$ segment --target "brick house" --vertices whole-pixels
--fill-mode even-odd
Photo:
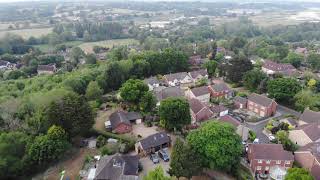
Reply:
[[[141,156],[146,156],[152,153],[156,152],[164,148],[170,147],[171,143],[171,139],[169,135],[164,132],[160,132],[149,136],[139,141],[135,144],[135,151]]]
[[[105,124],[106,129],[119,134],[127,133],[132,131],[132,123],[137,123],[137,124],[141,123],[142,119],[141,115],[140,114],[136,112],[131,112],[117,111],[113,113],[112,113],[109,118],[109,121],[106,121]]]
[[[210,109],[209,107],[208,107],[199,100],[194,98],[188,100],[189,103],[191,116],[192,120],[192,124],[210,119],[212,117],[213,113]]]
[[[320,112],[316,112],[311,110],[307,108],[306,108],[303,113],[300,117],[298,123],[298,125],[310,124],[311,123],[320,122]]]
[[[296,68],[290,64],[288,63],[278,63],[270,60],[266,60],[262,67],[262,71],[268,75],[280,74],[289,76],[294,74],[296,72]]]
[[[295,158],[295,160],[301,167],[306,169],[309,170],[316,180],[320,179],[320,144],[319,142],[317,143],[312,143],[308,144],[305,146],[300,148],[296,151],[294,156]]]
[[[282,145],[280,144],[249,144],[248,149],[248,158],[250,165],[251,170],[256,174],[269,174],[270,168],[274,166],[278,166],[287,169],[291,168],[293,164],[294,160],[294,156],[291,152],[287,151],[284,150]]]
[[[240,109],[246,109],[247,107],[247,102],[248,102],[247,98],[242,97],[238,96],[236,96],[233,101],[234,101],[234,104],[235,108]]]
[[[290,131],[289,132],[289,139],[300,146],[304,146],[310,143],[316,142],[320,142],[320,124],[318,123],[311,123],[309,124],[305,124],[298,127]]]
[[[228,98],[232,97],[233,93],[233,91],[223,82],[219,82],[221,83],[216,83],[210,86],[209,87],[210,93],[211,91],[211,96],[214,98]]]
[[[265,96],[254,93],[252,93],[252,94],[248,96],[247,109],[257,114],[262,117],[268,117],[273,116],[276,112],[277,104],[274,100],[269,98]]]
[[[194,98],[195,98],[201,101],[202,102],[209,102],[210,100],[210,92],[208,86],[200,86],[202,87],[198,87],[190,89],[186,92],[186,96],[191,99]]]

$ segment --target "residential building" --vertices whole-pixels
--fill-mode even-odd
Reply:
[[[132,123],[140,124],[142,120],[142,116],[139,113],[135,112],[126,112],[119,110],[121,111],[117,111],[111,114],[109,118],[109,121],[106,121],[105,124],[106,129],[107,129],[119,134],[127,133],[132,131]]]
[[[193,81],[191,77],[189,76],[187,72],[178,72],[180,73],[168,74],[163,76],[164,78],[164,79],[169,86],[184,86],[186,87],[192,85]]]
[[[92,179],[97,180],[137,180],[139,179],[138,172],[139,157],[137,156],[124,155],[118,154],[113,155],[103,156],[97,163],[96,168],[93,169],[94,178]]]
[[[319,122],[320,124],[320,112],[316,112],[311,110],[308,108],[306,108],[303,113],[300,117],[298,123],[300,125],[308,124],[313,123]]]
[[[311,123],[309,124],[305,124],[298,127],[293,130],[289,131],[289,139],[293,142],[300,146],[304,146],[310,143],[316,142],[320,142],[320,123]]]
[[[149,136],[139,141],[135,144],[135,149],[137,153],[141,156],[145,156],[151,153],[153,153],[158,151],[161,149],[169,147],[171,144],[171,139],[169,135],[164,132],[160,132]]]
[[[190,56],[188,61],[191,66],[198,67],[202,65],[203,63],[204,65],[205,60],[203,58],[202,59],[200,55],[196,55],[194,56]]]
[[[238,96],[236,96],[233,101],[234,101],[234,106],[238,109],[246,109],[247,107],[247,102],[248,102],[247,98],[242,97]]]
[[[249,144],[248,149],[248,159],[250,163],[250,167],[252,171],[256,174],[269,174],[270,168],[274,166],[278,166],[287,169],[291,168],[293,164],[294,160],[294,156],[291,152],[287,151],[284,150],[282,144]]]
[[[296,68],[290,64],[288,63],[278,63],[270,60],[266,60],[262,67],[262,71],[268,75],[280,74],[288,76],[292,75],[296,72]]]
[[[318,142],[316,143],[311,143],[298,149],[294,154],[295,160],[301,167],[306,169],[309,170],[316,180],[319,180],[320,178],[320,143]]]
[[[56,72],[56,68],[55,64],[51,65],[38,65],[37,70],[38,75],[45,74],[54,74]]]
[[[276,112],[277,103],[274,100],[267,97],[263,95],[255,94],[257,93],[253,93],[248,96],[247,109],[257,114],[262,117],[268,117],[273,116]]]
[[[215,106],[211,106],[210,109],[213,113],[214,118],[215,117],[219,117],[227,115],[229,111],[228,108],[224,107],[226,106],[221,105],[217,105]]]
[[[222,82],[218,83],[216,83],[210,86],[209,85],[209,89],[211,93],[211,97],[216,98],[228,98],[232,97],[233,93],[233,91],[228,87],[226,83]]]
[[[194,83],[198,82],[203,79],[208,79],[208,74],[206,69],[202,69],[198,70],[189,72],[189,75],[192,79]]]
[[[170,97],[175,97],[177,98],[182,97],[180,98],[184,97],[184,91],[179,87],[168,87],[166,88],[162,88],[158,91],[154,91],[156,97],[158,102],[157,101],[157,105],[161,105],[160,104],[161,101]]]
[[[240,121],[229,115],[224,115],[226,116],[219,117],[219,119],[218,120],[222,122],[228,123],[235,127],[237,133],[240,137],[241,135],[242,141],[246,141],[248,140],[249,132],[249,128],[245,127],[247,126],[242,125]]]
[[[206,121],[204,120],[209,120],[212,116],[213,114],[209,107],[208,107],[203,103],[199,100],[194,98],[188,100],[189,103],[191,116],[192,120],[192,124],[199,122]]]
[[[208,86],[200,86],[202,87],[198,87],[190,89],[186,92],[186,96],[191,99],[194,98],[195,98],[201,101],[202,102],[206,102],[207,104],[210,100],[210,92]]]
[[[144,84],[145,82],[148,86],[150,91],[154,90],[153,89],[158,87],[162,84],[163,84],[157,77],[153,76],[151,77],[150,77],[146,79],[144,79]]]

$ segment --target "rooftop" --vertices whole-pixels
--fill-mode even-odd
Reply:
[[[191,91],[196,97],[201,96],[207,94],[211,93],[210,92],[208,88],[208,86],[202,86],[200,87],[192,88]]]
[[[147,149],[161,145],[167,143],[171,141],[170,137],[164,132],[160,132],[155,134],[154,134],[147,137],[141,140],[140,141],[141,145],[143,149]]]
[[[293,161],[294,159],[294,157],[292,153],[284,150],[282,144],[249,144],[249,149],[251,149],[253,159],[257,159],[274,160],[289,160]]]
[[[249,100],[255,103],[263,106],[266,107],[270,106],[274,100],[267,97],[263,95],[255,94],[257,93],[253,93],[248,96],[248,100]]]

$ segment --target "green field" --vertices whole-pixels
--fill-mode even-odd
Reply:
[[[52,33],[52,28],[36,28],[32,29],[26,29],[16,30],[12,30],[0,31],[0,38],[5,36],[8,33],[16,34],[21,36],[26,39],[32,36],[37,37],[41,37],[42,35],[46,35],[50,33],[51,31]]]
[[[48,44],[44,44],[40,45],[36,45],[32,47],[38,48],[43,52],[49,52],[54,50],[55,48],[56,47]],[[62,43],[65,44],[65,45],[70,47],[77,46],[83,43],[82,41],[72,41],[68,42]]]
[[[101,46],[105,47],[110,48],[114,46],[129,45],[133,45],[138,43],[138,41],[133,39],[113,39],[115,40],[110,40],[94,42],[89,42],[80,44],[79,47],[84,51],[88,53],[93,53],[93,50],[92,50],[94,46]]]

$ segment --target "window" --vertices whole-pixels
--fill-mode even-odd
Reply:
[[[261,166],[257,166],[257,170],[261,170]]]
[[[276,164],[281,164],[281,162],[282,161],[278,160],[277,159]]]
[[[285,161],[285,164],[288,164],[286,165],[290,164],[290,161]]]
[[[262,163],[262,160],[258,160],[258,163]]]
[[[266,164],[270,164],[270,160],[268,160],[267,159]]]

